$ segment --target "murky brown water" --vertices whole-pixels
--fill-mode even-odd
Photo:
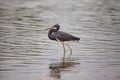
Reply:
[[[120,80],[120,0],[64,0],[0,0],[0,80],[58,80],[56,79],[63,80],[116,80]],[[57,23],[61,25],[61,30],[72,34],[78,36],[82,40],[77,43],[71,44],[73,51],[73,55],[68,58],[69,52],[67,49],[66,58],[67,62],[62,62],[63,50],[61,44],[48,39],[47,34],[44,30],[48,27]]]

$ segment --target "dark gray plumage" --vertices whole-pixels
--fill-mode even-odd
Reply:
[[[75,37],[67,33],[60,31],[56,31],[58,32],[54,32],[53,35],[55,38],[59,39],[59,40],[64,42],[65,41],[77,41],[81,39],[77,37]]]
[[[55,25],[50,29],[48,33],[48,37],[52,40],[57,40],[57,39],[63,42],[66,41],[77,41],[81,39],[77,37],[76,37],[65,32],[59,31],[58,31],[60,28],[61,27],[57,24]]]

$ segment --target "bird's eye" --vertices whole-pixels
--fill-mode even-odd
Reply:
[[[58,29],[55,27],[53,27],[53,29]]]

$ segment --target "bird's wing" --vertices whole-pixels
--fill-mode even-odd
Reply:
[[[57,39],[59,39],[61,41],[69,41],[74,39],[75,37],[65,32],[59,31],[58,31],[53,34]]]

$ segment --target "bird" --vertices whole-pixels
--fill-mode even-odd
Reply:
[[[78,41],[81,39],[78,37],[76,37],[68,33],[62,31],[58,31],[60,30],[60,25],[58,24],[53,25],[52,27],[45,29],[45,31],[49,30],[48,33],[48,35],[49,39],[60,42],[61,43],[62,43],[63,48],[64,52],[64,56],[66,52],[65,45],[69,48],[70,52],[70,56],[72,54],[72,50],[68,43],[71,42]]]

